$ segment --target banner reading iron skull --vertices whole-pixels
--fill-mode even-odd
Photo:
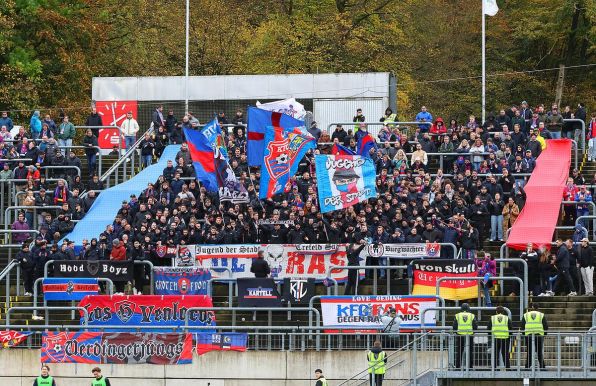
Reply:
[[[318,193],[321,212],[323,213],[348,207],[377,196],[375,181],[376,177],[374,165],[372,159],[354,155],[316,155],[315,159]]]
[[[210,270],[213,278],[228,278],[228,273],[226,268],[230,270],[233,278],[255,277],[250,271],[251,263],[261,249],[271,269],[271,277],[277,280],[282,280],[286,278],[313,278],[319,281],[326,279],[331,266],[347,266],[346,244],[298,244],[256,245],[201,245],[189,246],[190,251],[194,249],[196,261],[196,266]],[[336,269],[330,271],[329,277],[341,282],[347,279],[347,270]],[[359,263],[363,266],[365,262],[363,258]],[[365,274],[362,269],[361,275]]]

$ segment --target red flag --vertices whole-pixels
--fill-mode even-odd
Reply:
[[[16,346],[23,342],[28,336],[32,334],[32,332],[7,331],[6,331],[0,331],[0,348],[7,348]]]

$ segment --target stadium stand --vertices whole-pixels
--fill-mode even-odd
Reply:
[[[336,144],[357,152],[358,139],[367,133],[366,123],[354,116],[357,127],[337,127],[320,135],[317,150],[307,153],[282,193],[270,199],[259,200],[260,169],[248,167],[246,125],[232,122],[224,133],[232,170],[249,195],[249,204],[222,202],[197,179],[187,144],[177,145],[184,129],[198,128],[188,117],[128,143],[127,155],[104,156],[103,166],[122,175],[123,182],[104,190],[104,183],[114,176],[98,175],[91,156],[78,158],[79,147],[65,157],[49,132],[37,143],[28,139],[25,129],[14,137],[0,130],[0,179],[6,243],[2,248],[0,295],[6,296],[2,317],[10,329],[40,331],[48,326],[73,325],[71,311],[39,307],[44,320],[31,320],[33,283],[49,275],[61,261],[137,260],[132,281],[116,283],[116,293],[154,294],[154,271],[146,267],[169,267],[190,246],[198,246],[206,252],[191,254],[193,260],[217,254],[216,246],[262,245],[272,269],[276,245],[345,245],[346,265],[366,265],[352,295],[411,295],[416,269],[411,259],[388,259],[369,248],[398,244],[419,245],[438,247],[442,261],[474,259],[477,275],[488,279],[475,281],[472,289],[478,308],[472,310],[485,328],[497,304],[506,308],[516,330],[512,332],[512,367],[524,376],[527,351],[522,324],[526,308],[532,303],[548,317],[549,331],[544,344],[546,371],[532,365],[531,375],[551,379],[566,374],[592,374],[595,366],[592,350],[594,339],[588,329],[596,325],[596,300],[593,296],[593,217],[596,213],[592,193],[596,185],[586,185],[586,178],[596,183],[593,163],[588,162],[585,146],[563,140],[552,140],[544,122],[554,111],[520,119],[514,107],[506,111],[509,120],[491,115],[483,124],[472,117],[465,125],[437,118],[430,125],[399,125],[391,115],[381,117],[382,127],[376,134],[376,147],[369,152],[375,166],[378,198],[326,214],[321,214],[313,155],[333,153]],[[233,272],[238,266],[212,266],[208,289],[214,304],[199,306],[217,313],[218,332],[235,331],[240,323],[249,330],[249,350],[366,349],[379,337],[386,349],[398,350],[389,354],[389,369],[394,379],[423,381],[425,377],[468,377],[470,368],[454,368],[454,336],[450,326],[457,310],[458,301],[436,302],[436,328],[395,331],[385,328],[376,335],[346,333],[329,334],[314,320],[325,305],[320,296],[341,294],[332,267],[315,287],[310,304],[292,305],[291,316],[285,308],[268,307],[267,317],[239,304],[239,281],[224,277],[223,271]],[[471,354],[476,376],[493,376],[500,363],[489,353],[493,338],[482,330]],[[526,189],[529,177],[545,181],[550,177],[540,163],[548,157],[547,169],[558,167],[561,181],[569,174],[568,182],[548,193]],[[407,373],[399,365],[407,360],[403,352],[419,351],[427,355],[428,368]],[[564,242],[555,244],[550,236],[534,240],[528,231],[537,221],[547,235],[549,229]],[[547,200],[553,208],[550,228],[539,222],[540,208]],[[40,347],[41,337],[35,334],[27,339],[29,347]],[[550,197],[544,201],[530,201],[541,193]],[[591,139],[596,128],[592,122],[586,138]],[[72,303],[59,301],[51,304],[68,308]],[[111,286],[101,284],[103,293],[112,291]],[[258,329],[276,329],[278,336]],[[338,276],[349,282],[351,275]],[[439,354],[447,349],[449,358]],[[85,139],[92,146],[97,141]]]

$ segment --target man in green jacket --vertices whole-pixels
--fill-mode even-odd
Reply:
[[[58,145],[63,148],[63,152],[68,155],[68,152],[76,133],[76,130],[73,124],[69,120],[69,116],[65,115],[62,122],[58,128],[57,139],[58,137]]]
[[[552,139],[561,139],[561,133],[564,122],[562,117],[558,110],[557,104],[552,106],[551,114],[546,117],[544,122],[546,127],[551,134]]]

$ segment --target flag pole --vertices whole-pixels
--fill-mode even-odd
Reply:
[[[481,0],[482,6],[482,65],[482,125],[485,121],[486,96],[486,73],[485,42],[486,37],[485,34],[485,0]]]

